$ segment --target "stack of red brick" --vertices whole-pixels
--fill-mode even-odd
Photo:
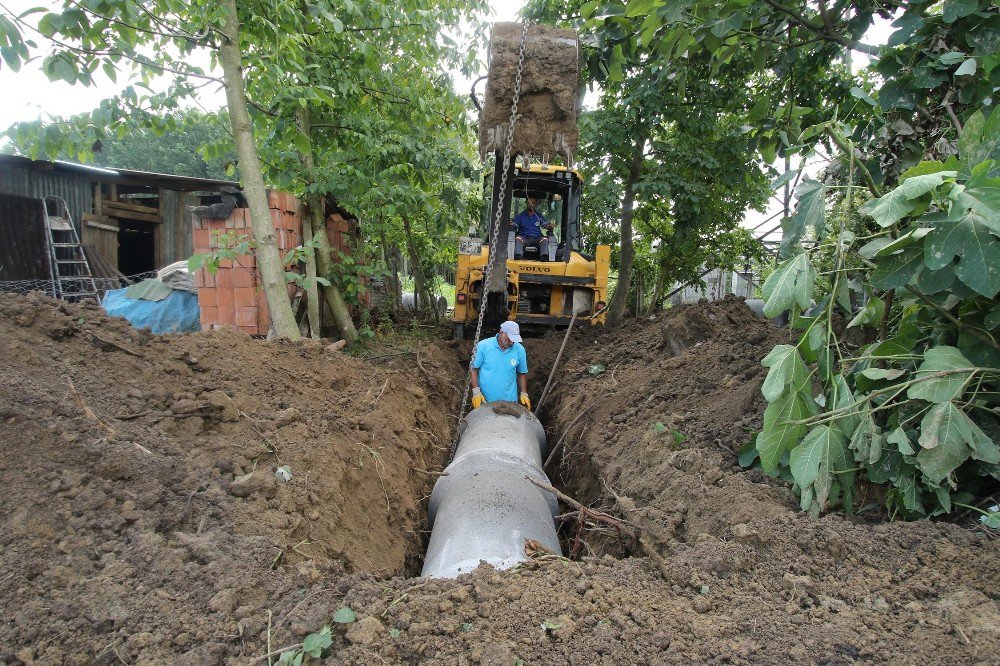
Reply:
[[[231,260],[221,260],[218,271],[213,275],[203,268],[195,273],[202,329],[207,330],[229,327],[254,335],[266,335],[270,327],[270,319],[254,254],[246,254]],[[236,242],[253,236],[248,208],[236,208],[228,219],[203,219],[192,215],[194,253],[212,253],[217,248],[220,235],[227,235]],[[269,205],[279,251],[282,257],[301,244],[303,206],[297,198],[287,193],[271,191],[269,195]],[[331,246],[345,253],[350,251],[350,223],[338,213],[331,213],[326,219],[327,235]],[[288,286],[289,298],[295,294],[295,285]]]

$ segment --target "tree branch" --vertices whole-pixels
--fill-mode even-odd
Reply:
[[[879,47],[862,43],[832,32],[826,27],[817,25],[811,22],[803,15],[783,5],[776,0],[765,0],[766,4],[789,17],[796,24],[847,48],[861,52],[874,57],[879,54]]]

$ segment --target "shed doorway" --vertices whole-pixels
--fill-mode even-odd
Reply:
[[[127,277],[156,270],[156,245],[157,223],[123,219],[119,219],[118,246],[118,270]]]

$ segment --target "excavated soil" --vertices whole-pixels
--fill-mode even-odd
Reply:
[[[0,295],[0,442],[0,506],[4,507],[0,572],[0,663],[135,663],[216,663],[266,645],[267,612],[293,604],[296,591],[317,588],[354,570],[382,576],[418,572],[432,469],[440,469],[447,453],[457,400],[449,383],[460,371],[453,354],[430,348],[391,371],[324,348],[320,343],[270,343],[232,332],[157,337],[105,316],[95,307],[60,304],[43,297]],[[275,478],[279,465],[291,470],[290,481]]]
[[[559,154],[568,159],[575,155],[579,138],[577,118],[580,112],[579,49],[576,31],[532,24],[526,39],[517,120],[511,149],[514,155],[530,154],[538,158]],[[480,150],[482,154],[504,149],[515,87],[523,25],[515,23],[495,23],[491,33],[488,83],[485,90],[480,118]],[[553,140],[559,134],[564,142],[557,146]]]
[[[589,664],[791,663],[1000,664],[1000,612],[996,574],[999,541],[970,524],[889,522],[881,516],[812,518],[800,512],[786,484],[738,467],[735,453],[761,424],[760,359],[787,335],[734,300],[679,307],[604,335],[586,326],[574,333],[542,416],[553,438],[566,433],[565,452],[551,476],[567,493],[642,527],[642,545],[621,544],[609,533],[585,535],[592,553],[575,562],[546,554],[504,573],[484,567],[453,582],[416,578],[429,474],[444,463],[465,347],[444,343],[424,344],[419,355],[364,362],[305,343],[265,343],[230,334],[152,337],[88,309],[3,296],[0,300],[0,342],[5,371],[0,375],[2,499],[5,516],[0,663],[249,663],[326,625],[334,627],[330,663]],[[526,338],[536,400],[563,336]],[[337,625],[333,613],[346,606],[358,621]],[[279,462],[292,468],[290,482],[273,479]]]

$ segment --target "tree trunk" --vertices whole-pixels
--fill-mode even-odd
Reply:
[[[426,289],[425,277],[423,273],[423,268],[413,239],[410,221],[408,215],[402,215],[406,240],[407,250],[409,257],[414,278],[415,299],[415,304],[418,309],[422,309],[426,307],[429,299]]]
[[[308,215],[304,215],[302,219],[303,235],[303,246],[305,250],[307,313],[311,338],[320,339],[320,323],[318,289],[315,252],[313,247],[314,227],[312,223],[311,209]],[[311,130],[310,113],[308,109],[299,107],[297,118],[300,130],[303,134],[311,139]],[[312,172],[312,157],[310,148],[310,154],[300,154],[300,159],[307,173]],[[322,230],[322,226],[316,229]]]
[[[316,243],[316,254],[318,269],[323,276],[331,276],[334,272],[333,262],[331,258],[332,250],[327,239],[324,217],[324,210],[322,196],[318,194],[308,194],[307,199],[307,205],[310,211],[313,228],[319,231],[313,236]],[[322,290],[326,301],[330,309],[342,338],[350,344],[356,340],[357,334],[348,306],[336,284],[328,287],[324,286]]]
[[[384,218],[380,217],[379,222],[379,230],[384,260],[386,264],[388,275],[388,286],[391,291],[391,310],[395,315],[399,310],[400,287],[399,282],[398,249],[394,247],[390,247],[388,243],[385,231],[385,223]]]
[[[647,138],[645,134],[640,134],[636,140],[623,193],[621,220],[621,251],[617,285],[609,306],[609,310],[606,321],[606,326],[615,327],[621,324],[626,312],[634,258],[633,225],[635,194],[635,187],[641,177],[644,161],[644,154]]]
[[[303,230],[310,223],[315,248],[311,248],[307,255],[315,257],[318,272],[325,277],[332,275],[333,269],[331,251],[326,232],[323,197],[316,193],[306,194],[306,203],[309,219],[303,219]],[[342,338],[352,344],[357,337],[357,332],[350,314],[349,308],[336,285],[321,288]],[[315,184],[315,166],[311,145],[311,119],[308,109],[300,109],[297,118],[300,130],[310,138],[310,149],[306,152],[300,153],[300,159],[305,172],[307,187]],[[318,307],[318,297],[316,301]]]
[[[660,300],[662,299],[666,285],[667,268],[666,253],[661,252],[657,262],[658,266],[657,276],[654,288],[652,299],[650,303],[648,313],[652,315],[660,306]]]
[[[276,336],[296,340],[301,338],[291,306],[284,277],[284,269],[278,249],[275,230],[273,226],[252,126],[249,114],[241,68],[241,57],[236,0],[222,0],[226,11],[224,26],[225,35],[219,53],[226,89],[227,105],[246,199],[250,210],[251,226],[256,246],[257,264],[271,320]]]

